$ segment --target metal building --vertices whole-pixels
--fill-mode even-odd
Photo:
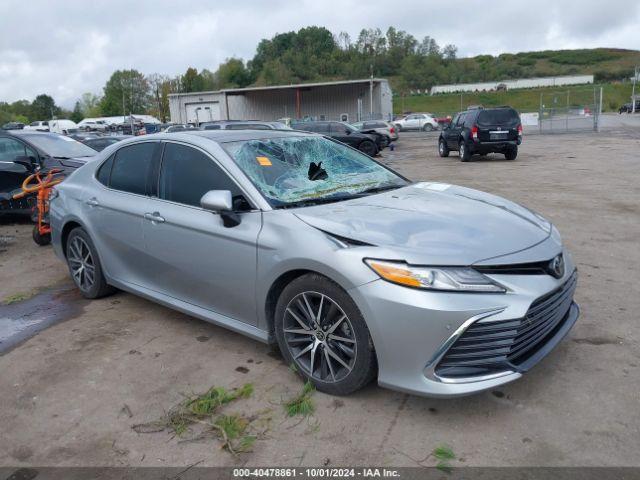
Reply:
[[[373,118],[378,119],[391,119],[392,111],[392,94],[387,79],[370,79],[245,88],[227,89],[217,91],[181,93],[169,95],[170,114],[172,123],[198,123],[214,120],[276,120],[281,118],[356,121]]]

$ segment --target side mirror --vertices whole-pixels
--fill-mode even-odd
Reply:
[[[215,213],[219,213],[223,221],[223,225],[228,228],[234,227],[240,224],[241,220],[240,216],[235,212],[233,210],[233,199],[230,191],[226,190],[210,190],[201,197],[200,203],[202,208]]]
[[[30,173],[34,173],[36,169],[36,164],[37,162],[35,158],[31,156],[18,156],[12,161],[15,163],[22,166]]]
[[[351,130],[347,129],[345,129],[345,133],[346,135],[350,135],[351,134]]]

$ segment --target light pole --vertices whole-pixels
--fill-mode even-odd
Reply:
[[[637,66],[635,66],[634,71],[633,83],[632,92],[632,113],[635,113],[636,109],[636,101],[635,92],[637,80],[640,72],[640,68]]]

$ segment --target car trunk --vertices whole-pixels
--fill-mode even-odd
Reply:
[[[492,110],[485,110],[479,113],[477,121],[478,139],[483,142],[504,141],[514,141],[518,139],[518,126],[520,123],[520,119],[516,111],[512,109],[496,109]]]

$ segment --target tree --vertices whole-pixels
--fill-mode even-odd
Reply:
[[[242,59],[236,58],[227,58],[225,62],[221,64],[215,74],[219,88],[240,88],[248,86],[251,82],[251,76]]]
[[[50,119],[58,115],[59,109],[55,104],[54,99],[50,96],[46,94],[40,94],[35,98],[31,104],[31,113],[30,117],[32,118],[41,120]]]
[[[171,80],[168,76],[160,74],[150,74],[148,80],[152,94],[153,100],[153,105],[151,112],[160,119],[163,123],[167,121],[170,115],[169,108],[169,103],[168,96],[171,91]]]
[[[195,92],[203,90],[203,80],[201,76],[195,68],[189,67],[185,73],[182,78],[182,86],[184,92]]]
[[[73,111],[70,117],[70,119],[77,123],[81,121],[84,117],[81,106],[79,101],[76,101]]]
[[[101,100],[99,96],[89,92],[85,92],[81,97],[79,101],[81,111],[84,118],[92,118],[99,117],[102,115],[100,106]]]
[[[118,70],[113,73],[105,85],[104,90],[104,95],[100,103],[102,114],[106,116],[113,116],[145,113],[149,107],[151,98],[149,91],[149,85],[144,75],[135,69],[130,70]]]

